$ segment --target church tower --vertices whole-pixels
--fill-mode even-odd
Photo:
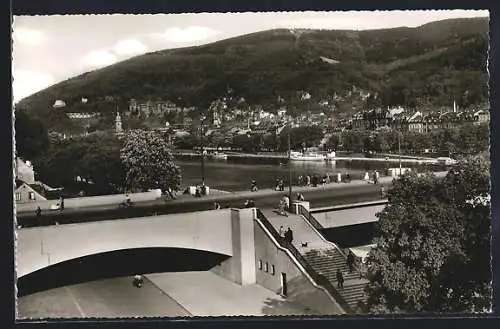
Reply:
[[[123,132],[121,117],[118,111],[115,120],[115,133],[118,134],[122,134]]]

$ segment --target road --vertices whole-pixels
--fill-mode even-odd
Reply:
[[[245,200],[253,199],[257,208],[277,208],[280,199],[289,192],[287,187],[285,191],[279,192],[268,190],[261,190],[257,192],[242,192],[212,195],[199,198],[184,195],[175,200],[164,201],[158,200],[137,203],[130,209],[118,209],[117,205],[107,205],[75,209],[66,208],[63,213],[56,212],[44,214],[39,221],[33,213],[17,213],[17,223],[23,227],[52,225],[56,222],[60,224],[116,219],[197,211],[213,209],[215,201],[223,207],[243,207]],[[380,185],[375,185],[364,182],[354,182],[350,184],[339,184],[333,183],[324,187],[292,187],[293,199],[298,190],[302,191],[305,199],[311,203],[311,207],[318,207],[376,200],[380,198]],[[389,184],[385,182],[386,191]]]
[[[198,316],[233,316],[244,315],[251,316],[274,315],[320,315],[292,298],[286,300],[267,289],[257,284],[242,286],[227,280],[210,271],[145,274],[144,286],[139,289],[132,286],[132,277],[122,277],[88,282],[44,291],[24,296],[18,299],[18,319],[35,318],[74,318],[97,317],[175,317]]]
[[[18,298],[18,318],[43,318],[47,317],[58,318],[109,317],[162,317],[191,316],[189,312],[172,298],[161,290],[149,280],[145,280],[143,288],[139,289],[132,285],[132,277],[122,277],[95,281],[49,290]]]

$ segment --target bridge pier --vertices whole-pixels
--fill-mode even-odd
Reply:
[[[254,235],[254,228],[255,208],[246,208],[244,209],[231,209],[231,226],[232,238],[233,256],[212,269],[213,272],[229,280],[242,285],[256,284],[255,242]]]

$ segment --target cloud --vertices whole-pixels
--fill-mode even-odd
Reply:
[[[23,98],[28,96],[54,84],[54,80],[53,76],[47,73],[41,71],[23,70],[15,70],[13,73],[13,80],[12,84],[13,92],[13,99],[15,103]]]
[[[117,43],[113,49],[116,54],[120,56],[132,56],[142,54],[148,51],[148,47],[145,45],[140,41],[136,39],[126,39],[128,40],[123,40]]]
[[[44,43],[46,36],[42,31],[20,27],[18,28],[14,28],[13,33],[13,38],[14,42],[19,42],[17,43],[33,46],[38,46]]]
[[[94,68],[98,68],[110,65],[115,63],[118,61],[117,56],[110,52],[111,51],[103,50],[96,50],[91,52],[84,56],[83,60],[83,64],[87,67]]]
[[[156,35],[171,42],[180,43],[184,43],[197,42],[212,38],[213,37],[220,33],[213,29],[208,27],[196,26],[191,26],[186,28],[174,27],[168,29],[164,32]]]

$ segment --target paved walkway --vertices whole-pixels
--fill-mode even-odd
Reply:
[[[277,231],[279,231],[280,226],[283,226],[284,230],[291,229],[293,233],[293,239],[292,243],[302,254],[313,249],[331,249],[332,245],[321,239],[310,225],[303,219],[301,215],[291,214],[290,213],[286,216],[279,215],[275,210],[266,209],[262,210],[264,215]],[[307,247],[301,245],[307,241]]]
[[[311,311],[299,304],[288,301],[271,291],[257,284],[242,286],[225,279],[210,271],[204,272],[164,273],[146,275],[147,278],[166,294],[173,298],[194,316],[253,316],[276,315],[311,315]]]
[[[132,286],[132,276],[93,281],[44,291],[18,298],[18,311],[17,318],[27,319],[40,318],[77,318],[100,317],[110,318],[121,317],[167,317],[192,316],[187,310],[149,281],[145,280],[143,287],[139,289]]]
[[[255,192],[247,191],[227,192],[225,191],[211,190],[210,195],[202,197],[196,197],[189,195],[179,194],[176,199],[163,201],[162,199],[152,198],[152,200],[135,202],[136,206],[145,205],[162,204],[166,202],[169,204],[186,204],[204,202],[210,201],[214,202],[219,201],[225,201],[241,199],[253,199],[276,195],[284,194],[288,193],[288,188],[285,188],[285,191],[277,191],[273,189],[261,189]],[[125,194],[106,196],[106,198],[114,197],[114,203],[100,205],[94,196],[86,201],[86,198],[79,198],[78,202],[72,202],[72,199],[66,199],[65,213],[73,209],[90,209],[94,210],[103,209],[115,209],[119,204],[125,200]],[[362,180],[354,180],[350,183],[333,183],[322,185],[316,187],[308,186],[293,186],[293,193],[302,192],[337,190],[341,190],[344,188],[355,186],[362,186],[370,183]],[[23,204],[17,205],[17,214],[28,213],[31,215],[36,207],[35,203],[30,204]],[[380,184],[390,184],[394,178],[390,177],[381,177],[379,180]],[[42,209],[46,208],[50,205],[45,205]],[[52,202],[57,204],[57,199]],[[44,204],[48,203],[45,200]]]

